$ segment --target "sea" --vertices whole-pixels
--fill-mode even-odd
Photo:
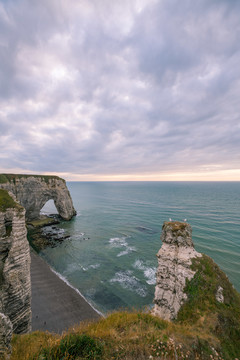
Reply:
[[[86,300],[98,311],[105,315],[110,312],[121,309],[148,309],[152,307],[154,295],[157,260],[156,255],[161,246],[160,236],[163,223],[170,218],[174,221],[182,221],[186,218],[193,231],[193,240],[196,250],[211,256],[226,274],[236,289],[240,292],[240,182],[66,182],[78,215],[70,221],[62,221],[46,231],[58,232],[69,237],[54,247],[47,247],[39,253],[58,275],[83,295]],[[51,200],[42,208],[42,213],[49,214],[57,212],[54,204]]]

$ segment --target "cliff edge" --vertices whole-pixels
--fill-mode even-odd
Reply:
[[[31,330],[31,293],[30,270],[30,253],[25,222],[25,209],[9,195],[6,190],[0,189],[0,355],[9,345],[12,331],[18,334],[26,333]]]
[[[64,220],[70,220],[76,213],[73,204],[71,196],[67,188],[65,180],[55,176],[33,175],[0,174],[0,188],[4,189],[13,194],[26,211],[26,220],[29,221],[39,218],[40,211],[48,200],[53,199],[59,214]]]

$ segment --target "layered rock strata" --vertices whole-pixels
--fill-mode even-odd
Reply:
[[[16,198],[25,209],[26,211],[26,218],[28,221],[36,219],[39,217],[42,208],[48,200],[53,199],[59,214],[64,220],[69,220],[76,214],[70,194],[64,180],[56,176],[27,175],[22,175],[0,174],[0,187],[14,194]]]
[[[10,357],[11,351],[11,347],[12,329],[12,324],[9,318],[10,317],[8,317],[2,313],[0,313],[0,359],[9,359]]]
[[[29,332],[31,329],[31,293],[30,270],[30,251],[27,239],[27,232],[25,222],[25,209],[18,203],[4,190],[0,189],[0,312],[10,319],[12,324],[13,332],[20,334]]]
[[[164,222],[162,229],[161,239],[163,243],[157,255],[158,259],[158,266],[156,276],[156,282],[153,314],[167,320],[172,320],[176,318],[179,310],[183,303],[187,300],[187,296],[184,292],[184,288],[186,284],[186,279],[191,280],[195,273],[191,268],[193,258],[203,256],[195,250],[192,239],[192,230],[190,225],[186,223],[176,222]]]

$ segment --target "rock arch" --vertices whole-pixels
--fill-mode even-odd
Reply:
[[[0,187],[11,192],[25,209],[26,211],[26,220],[32,220],[36,219],[40,216],[40,211],[48,200],[53,199],[54,203],[59,214],[64,220],[69,220],[76,214],[69,191],[64,180],[56,176],[27,175],[14,175],[6,174],[7,180],[6,182],[0,184]]]
[[[40,211],[40,215],[47,215],[54,214],[58,214],[58,211],[56,207],[53,199],[51,199],[47,201],[41,209]]]

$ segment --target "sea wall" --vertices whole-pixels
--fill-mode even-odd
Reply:
[[[0,174],[0,188],[4,189],[14,194],[16,198],[26,211],[26,220],[32,220],[36,219],[40,216],[40,211],[48,200],[53,199],[59,215],[65,220],[69,220],[76,214],[70,194],[67,188],[65,180],[62,179],[56,176],[29,175]]]

